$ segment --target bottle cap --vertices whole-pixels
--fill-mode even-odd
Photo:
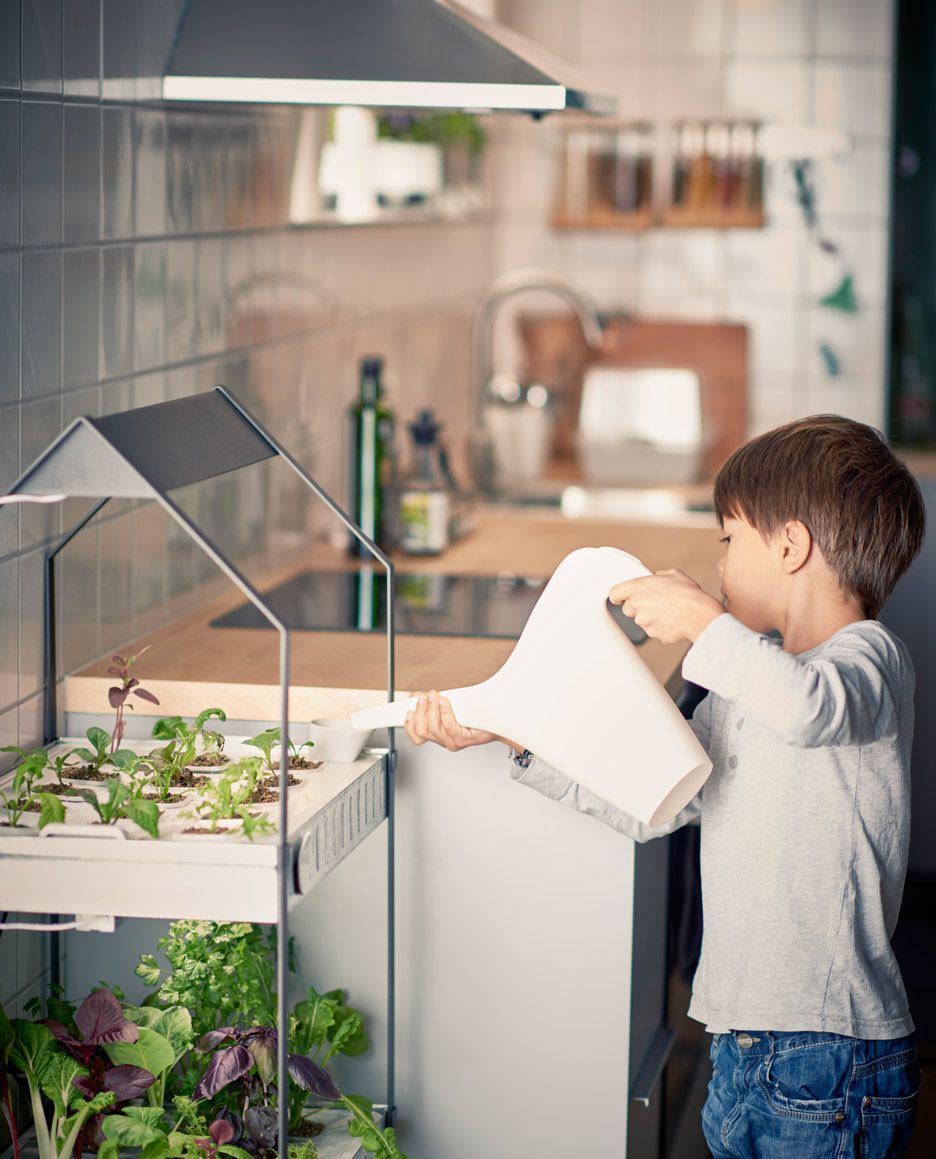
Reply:
[[[430,409],[423,409],[418,412],[416,421],[409,424],[409,429],[417,446],[430,446],[434,443],[436,436],[441,428],[440,424],[436,422]]]
[[[379,356],[368,356],[361,359],[360,369],[361,375],[380,375],[383,365],[383,358]]]

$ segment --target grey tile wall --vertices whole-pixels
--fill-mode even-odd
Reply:
[[[466,391],[471,309],[489,279],[491,231],[486,224],[293,231],[288,216],[296,115],[286,109],[178,109],[158,101],[159,74],[183,0],[0,0],[0,490],[5,489],[70,421],[83,414],[105,414],[227,384],[247,400],[336,498],[344,498],[343,417],[356,389],[356,362],[362,353],[384,353],[401,422],[427,398],[444,410],[452,433],[467,423]],[[116,501],[60,555],[60,660],[65,673],[153,628],[195,600],[211,566],[156,508]],[[40,594],[45,549],[88,508],[77,498],[60,505],[0,507],[0,742],[39,743],[43,672]],[[191,498],[216,535],[236,553],[254,550],[275,533],[314,528],[316,516],[298,512],[290,486],[235,478]]]

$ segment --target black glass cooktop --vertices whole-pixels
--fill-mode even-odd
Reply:
[[[547,581],[543,578],[511,575],[480,576],[398,572],[395,577],[395,621],[398,634],[454,636],[472,636],[517,639]],[[383,569],[363,567],[359,570],[308,570],[269,590],[265,596],[273,612],[291,629],[317,631],[353,630],[378,632],[386,628],[386,581]],[[251,602],[246,602],[212,622],[212,626],[270,628],[269,623]],[[609,604],[613,617],[637,645],[647,637],[634,623]]]

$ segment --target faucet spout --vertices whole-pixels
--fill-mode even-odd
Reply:
[[[587,294],[562,276],[541,269],[521,269],[503,275],[492,284],[479,305],[474,318],[472,340],[472,381],[473,399],[472,464],[476,488],[483,494],[492,495],[495,489],[495,466],[493,462],[489,435],[485,423],[485,407],[488,386],[493,372],[493,329],[499,311],[504,302],[522,292],[533,290],[551,292],[565,302],[577,316],[588,346],[599,348],[602,344],[603,332],[597,309]]]

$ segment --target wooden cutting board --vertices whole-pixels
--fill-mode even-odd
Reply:
[[[746,440],[748,335],[744,324],[617,318],[606,326],[606,344],[600,352],[588,347],[577,319],[570,314],[519,314],[518,325],[525,352],[523,380],[541,382],[557,392],[557,419],[554,433],[553,458],[547,474],[572,479],[579,477],[575,440],[584,371],[590,365],[641,367],[685,367],[698,373],[701,388],[704,450],[703,480],[711,479],[728,456]]]

